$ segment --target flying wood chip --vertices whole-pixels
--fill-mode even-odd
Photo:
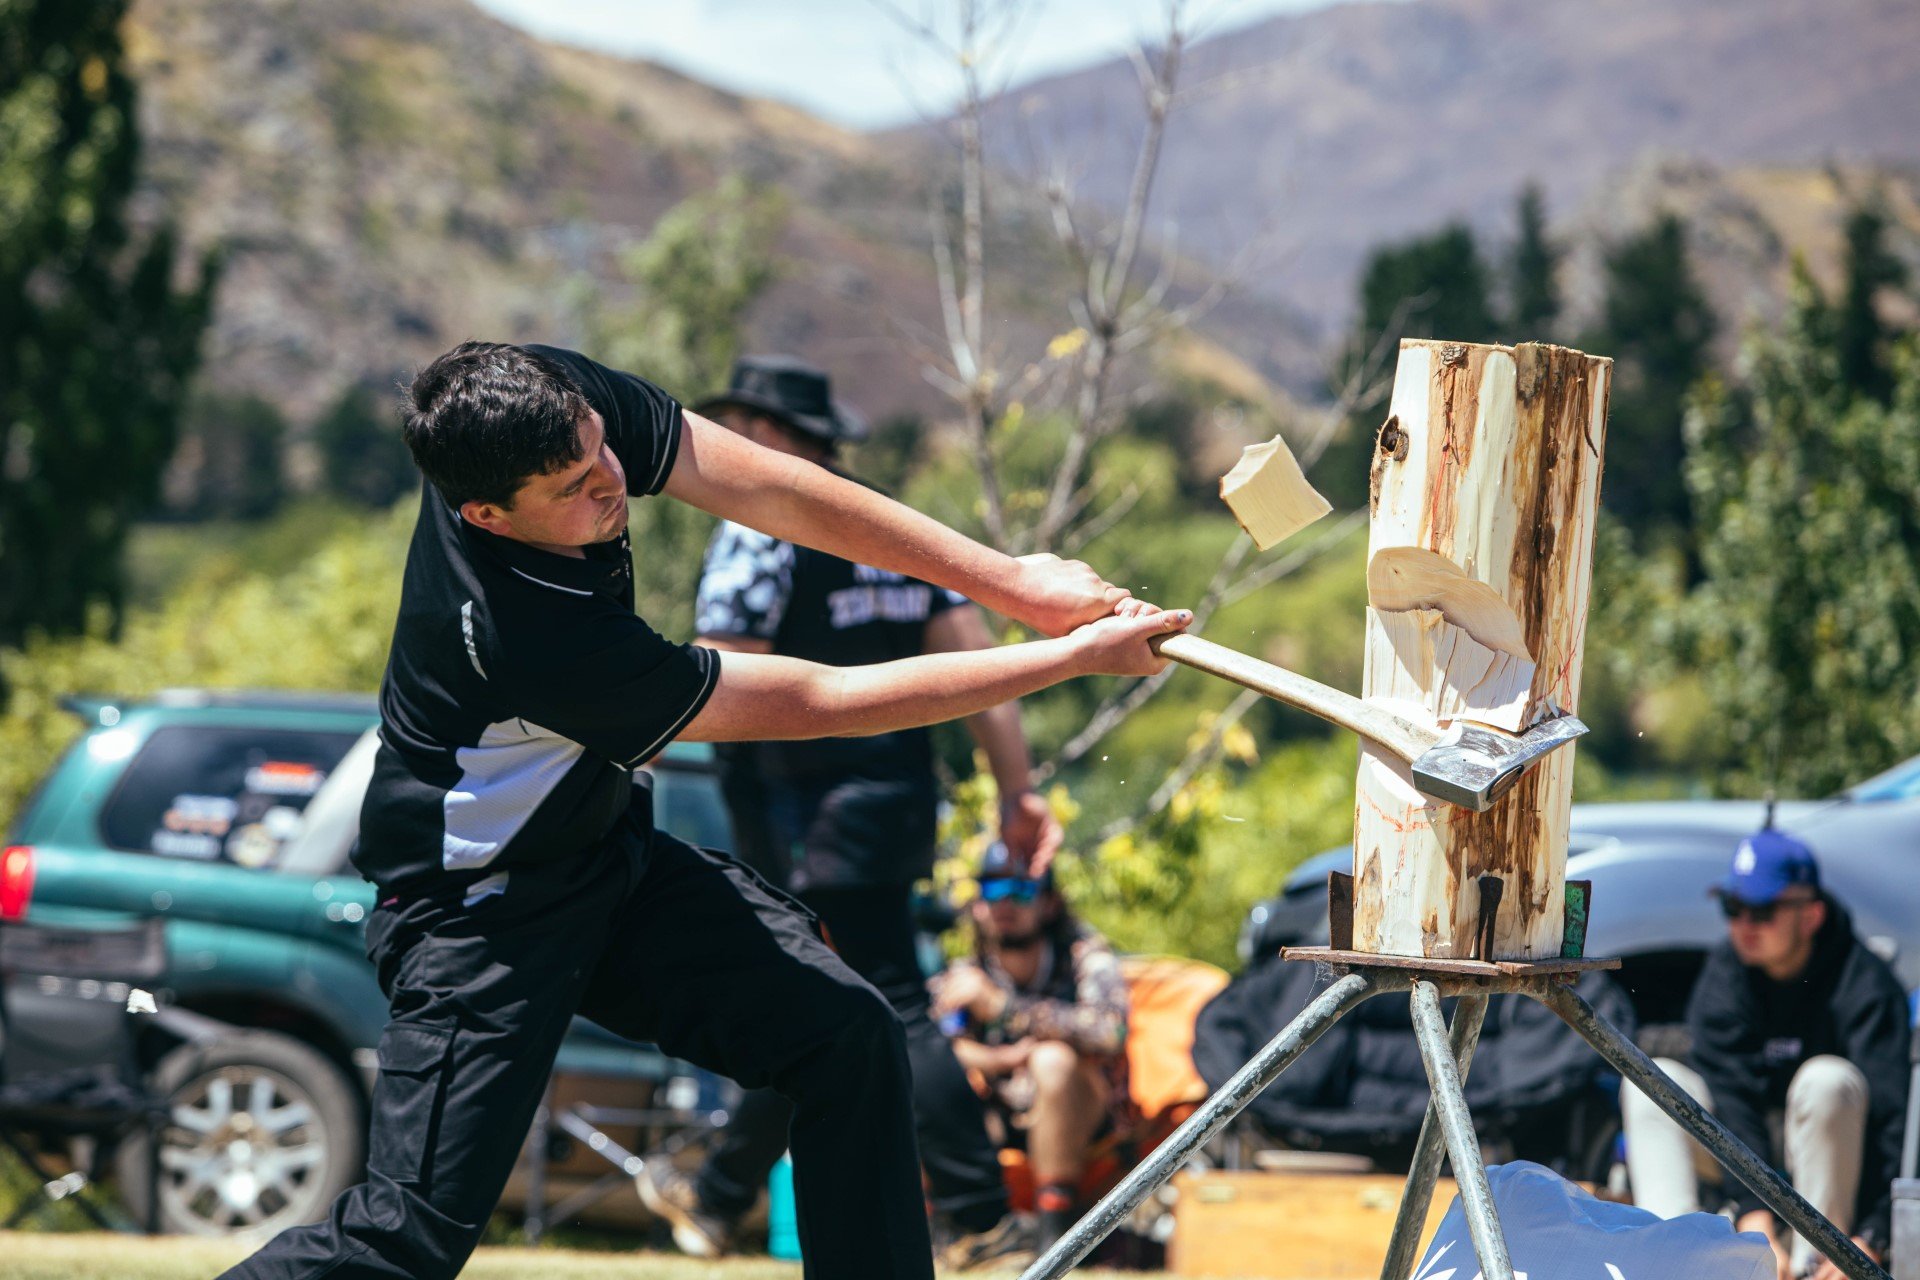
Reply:
[[[1329,513],[1331,505],[1311,486],[1282,437],[1278,436],[1267,442],[1247,447],[1234,467],[1220,480],[1220,495],[1259,549],[1266,550]]]

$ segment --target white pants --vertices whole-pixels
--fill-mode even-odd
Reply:
[[[1868,1105],[1868,1083],[1860,1070],[1844,1058],[1822,1054],[1803,1063],[1790,1082],[1785,1112],[1769,1117],[1777,1151],[1784,1146],[1786,1171],[1794,1188],[1845,1234],[1851,1230],[1862,1166]],[[1684,1130],[1630,1083],[1621,1094],[1628,1171],[1636,1205],[1667,1219],[1700,1210],[1700,1183],[1719,1184],[1728,1176]],[[1701,1076],[1680,1062],[1661,1058],[1655,1063],[1681,1088],[1711,1112],[1712,1096]],[[1790,1260],[1796,1276],[1808,1272],[1821,1256],[1807,1241],[1795,1234]],[[1756,1152],[1771,1163],[1773,1153]]]

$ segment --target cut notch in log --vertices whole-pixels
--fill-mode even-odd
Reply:
[[[1529,664],[1533,662],[1518,615],[1501,594],[1438,553],[1422,547],[1384,547],[1369,559],[1367,574],[1369,604],[1380,610],[1434,610],[1485,648],[1504,653]]]
[[[1237,463],[1220,481],[1220,495],[1260,550],[1267,550],[1331,512],[1331,504],[1311,486],[1283,437],[1276,435],[1271,441],[1246,447]]]

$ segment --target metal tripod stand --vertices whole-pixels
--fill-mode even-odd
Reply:
[[[1444,1151],[1450,1160],[1484,1280],[1513,1280],[1513,1271],[1462,1089],[1492,994],[1517,993],[1544,1003],[1579,1033],[1622,1077],[1636,1085],[1786,1222],[1854,1280],[1890,1280],[1889,1276],[1770,1167],[1665,1075],[1632,1041],[1598,1015],[1569,985],[1583,970],[1618,967],[1618,960],[1551,960],[1536,963],[1432,960],[1317,948],[1292,948],[1283,957],[1327,964],[1337,979],[1025,1273],[1021,1280],[1059,1280],[1337,1021],[1369,998],[1389,992],[1410,991],[1413,1025],[1432,1091],[1383,1269],[1382,1280],[1409,1280]],[[1442,1017],[1440,999],[1459,996],[1450,1032]]]

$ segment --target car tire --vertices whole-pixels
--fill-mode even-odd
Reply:
[[[142,1222],[153,1209],[154,1173],[158,1174],[157,1224],[163,1232],[216,1237],[267,1237],[287,1227],[319,1220],[339,1193],[359,1180],[364,1166],[366,1129],[363,1103],[349,1076],[333,1060],[298,1039],[267,1031],[245,1031],[208,1044],[182,1046],[163,1057],[150,1076],[150,1088],[167,1103],[167,1122],[160,1130],[156,1161],[144,1134],[127,1139],[115,1155],[118,1184],[127,1210]]]

